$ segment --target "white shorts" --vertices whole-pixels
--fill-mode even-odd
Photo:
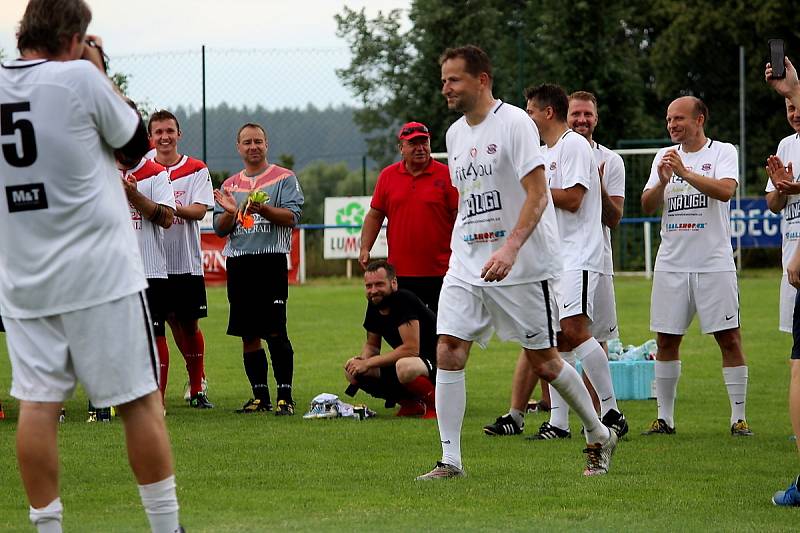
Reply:
[[[619,338],[619,330],[617,320],[613,275],[599,274],[593,301],[593,312],[594,316],[590,329],[592,336],[599,342],[605,342],[609,340]]]
[[[798,290],[789,284],[787,275],[784,273],[781,278],[780,293],[779,302],[780,300],[779,315],[779,330],[791,334],[793,329],[793,319],[796,295]]]
[[[467,341],[474,341],[485,347],[494,332],[503,340],[514,340],[525,348],[537,350],[556,346],[556,334],[559,330],[555,296],[552,290],[550,280],[509,286],[481,287],[472,285],[447,274],[441,290],[437,318],[437,334],[448,335]]]
[[[696,313],[699,318],[701,332],[706,334],[740,327],[737,274],[733,271],[726,272],[692,273],[655,271],[653,280],[650,316],[650,329],[655,332],[678,335],[684,335]]]
[[[557,296],[559,320],[573,316],[584,314],[592,321],[594,313],[594,298],[598,283],[599,273],[585,270],[569,270],[561,273],[555,282],[555,291]]]
[[[4,317],[9,354],[12,366],[12,380],[11,395],[21,400],[40,402],[63,402],[71,397],[78,382],[82,384],[89,398],[96,407],[105,407],[124,404],[158,390],[158,363],[150,319],[143,292],[103,304],[63,314],[31,319],[16,319]]]

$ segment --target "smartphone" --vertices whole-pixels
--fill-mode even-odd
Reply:
[[[770,62],[772,69],[772,79],[784,79],[786,74],[784,62],[785,52],[783,39],[770,39],[768,42],[770,50]]]

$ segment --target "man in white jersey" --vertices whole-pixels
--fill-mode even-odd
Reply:
[[[602,211],[601,216],[604,241],[604,258],[603,269],[599,276],[593,304],[594,315],[591,327],[591,332],[608,354],[607,341],[619,338],[613,279],[613,257],[611,243],[611,230],[617,227],[622,217],[625,192],[625,169],[622,156],[595,141],[592,136],[598,122],[598,109],[596,97],[589,91],[574,91],[569,97],[568,126],[587,139],[592,147],[595,161],[600,173],[601,184]],[[587,385],[596,408],[600,410],[600,400],[587,377],[584,373],[584,381]]]
[[[21,58],[3,63],[0,69],[0,103],[2,151],[0,169],[8,201],[0,204],[0,313],[3,317],[12,369],[12,394],[20,400],[17,446],[20,473],[30,504],[30,518],[40,532],[60,532],[63,510],[59,497],[57,427],[60,409],[80,381],[91,401],[99,407],[117,405],[124,422],[129,461],[153,532],[179,532],[178,509],[170,448],[158,391],[156,357],[144,294],[146,285],[143,268],[111,148],[133,160],[147,152],[146,130],[139,116],[124,102],[105,73],[98,39],[89,37],[95,46],[85,44],[91,13],[84,0],[30,0],[16,35]]]
[[[650,328],[657,333],[658,350],[655,370],[658,416],[644,434],[675,434],[674,407],[678,382],[681,372],[679,349],[682,339],[695,314],[699,316],[701,332],[714,335],[721,351],[723,375],[731,406],[730,431],[733,436],[751,436],[752,432],[746,422],[745,409],[748,371],[741,345],[737,278],[730,239],[729,202],[738,184],[738,157],[733,145],[707,138],[704,132],[709,110],[699,98],[687,96],[675,100],[668,106],[666,123],[670,138],[678,145],[661,149],[656,155],[641,200],[643,212],[652,213],[663,207],[660,245],[655,264],[650,313]]]
[[[123,187],[129,202],[133,229],[137,236],[148,285],[146,292],[160,364],[159,386],[163,404],[167,382],[168,356],[165,328],[167,300],[169,296],[167,281],[167,267],[164,240],[164,230],[170,227],[174,221],[175,199],[166,168],[144,157],[138,161],[117,156],[117,165],[120,170]]]
[[[800,111],[789,98],[785,99],[787,122],[796,132],[780,140],[775,156],[769,156],[766,167],[769,178],[765,188],[767,205],[772,212],[782,214],[781,230],[782,238],[782,260],[783,274],[780,287],[779,330],[792,334],[794,313],[797,290],[789,284],[786,271],[789,262],[800,240],[800,172]]]
[[[567,125],[568,97],[561,87],[549,83],[526,89],[527,112],[538,128],[547,147],[545,155],[546,173],[555,209],[564,264],[556,286],[561,331],[558,336],[558,348],[561,358],[573,365],[579,360],[601,398],[601,420],[621,437],[627,433],[628,425],[617,405],[606,354],[589,329],[593,316],[594,293],[603,264],[603,239],[601,223],[601,205],[600,178],[591,147],[586,140]],[[568,403],[555,391],[551,390],[550,403],[550,420],[542,424],[538,432],[529,438],[535,440],[570,438]],[[515,377],[514,385],[523,381]],[[532,389],[523,391],[529,395]]]
[[[559,336],[559,348],[562,358],[574,364],[576,354],[589,376],[601,383],[601,401],[596,405],[604,423],[622,437],[628,432],[627,422],[617,407],[606,356],[602,346],[598,349],[598,342],[607,340],[617,329],[613,297],[613,284],[602,275],[610,262],[610,241],[606,253],[601,212],[613,223],[618,223],[621,216],[621,197],[618,204],[603,199],[602,204],[609,203],[610,214],[600,204],[603,192],[597,168],[596,150],[570,128],[568,107],[573,107],[563,90],[558,86],[547,84],[526,90],[529,112],[549,148],[545,155],[548,178],[559,224],[565,267],[558,285],[562,332]],[[483,429],[487,435],[507,435],[521,433],[524,427],[524,411],[537,380],[525,358],[521,353],[513,379],[510,411]],[[550,417],[530,439],[545,440],[571,437],[569,426],[569,408],[557,393],[550,396]],[[597,122],[589,119],[589,137]],[[592,393],[591,381],[584,379]],[[572,306],[562,307],[570,301]],[[624,195],[624,173],[622,187]]]
[[[446,50],[441,58],[442,90],[449,108],[464,113],[448,130],[446,137],[451,180],[459,192],[459,209],[451,241],[452,252],[439,303],[436,393],[437,416],[443,455],[432,471],[417,478],[421,480],[463,477],[460,437],[466,403],[465,366],[473,341],[485,346],[494,331],[502,338],[519,342],[538,377],[551,383],[580,415],[586,429],[587,476],[607,473],[618,437],[600,422],[589,396],[575,369],[563,363],[556,350],[557,310],[552,284],[562,267],[557,247],[556,215],[548,191],[536,127],[521,109],[495,99],[492,94],[492,68],[487,54],[474,45]]]
[[[793,344],[791,355],[791,377],[789,389],[789,412],[798,451],[800,453],[800,315],[796,307],[792,322]],[[789,60],[785,58],[786,73],[784,79],[772,79],[772,66],[768,63],[765,70],[765,79],[774,89],[786,99],[787,107],[787,118],[794,129],[800,133],[800,125],[797,112],[800,108],[800,82],[795,68]],[[800,161],[796,160],[797,152],[796,148],[785,153],[786,158],[782,160],[775,156],[769,157],[767,167],[770,178],[780,195],[794,195],[800,192],[796,189],[795,172],[800,169]],[[787,262],[786,249],[787,234],[784,232],[784,264],[785,276],[794,289],[800,289],[800,247],[794,245],[792,253]],[[800,506],[800,491],[798,487],[800,476],[797,476],[786,490],[776,492],[772,498],[773,504],[780,506]],[[792,219],[791,199],[785,199],[784,216],[787,227]],[[795,302],[800,300],[796,295]],[[785,168],[783,161],[787,162]]]
[[[205,384],[204,360],[205,348],[204,337],[199,327],[199,319],[207,316],[207,303],[203,273],[199,223],[214,204],[213,190],[207,166],[201,161],[177,152],[177,144],[181,136],[180,124],[173,113],[161,109],[150,116],[148,126],[149,135],[156,150],[155,161],[167,168],[175,195],[175,222],[165,233],[165,241],[170,299],[167,303],[168,321],[176,343],[184,358],[189,378],[188,400],[191,406],[200,409],[206,409],[214,407],[208,400]],[[168,368],[168,351],[166,362]]]

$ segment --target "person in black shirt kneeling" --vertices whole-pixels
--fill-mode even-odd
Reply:
[[[377,398],[386,399],[386,407],[401,404],[396,416],[419,416],[436,419],[434,386],[436,369],[436,316],[418,297],[408,290],[398,289],[395,268],[385,260],[375,260],[367,266],[364,277],[368,305],[363,326],[367,332],[367,338],[360,355],[349,359],[345,365],[345,375],[352,387],[357,387]],[[381,339],[392,347],[392,351],[381,354]]]

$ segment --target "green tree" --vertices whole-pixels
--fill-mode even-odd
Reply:
[[[642,43],[645,37],[637,25],[635,7],[629,2],[609,0],[599,10],[594,2],[582,1],[567,3],[550,0],[414,0],[409,11],[411,27],[407,32],[400,32],[399,12],[393,11],[370,20],[364,14],[347,8],[337,17],[338,35],[346,39],[354,55],[349,68],[339,70],[338,75],[360,100],[363,107],[356,115],[357,123],[365,133],[370,134],[370,154],[379,161],[386,162],[392,152],[392,127],[411,119],[424,121],[433,131],[432,145],[435,152],[444,150],[444,132],[457,115],[447,110],[440,92],[439,56],[447,47],[469,44],[481,46],[492,58],[494,70],[494,96],[518,105],[524,105],[523,90],[526,86],[547,81],[559,83],[569,91],[581,89],[596,91],[601,102],[602,140],[612,145],[630,131],[631,126],[650,132],[655,131],[655,121],[645,112],[648,86],[645,82],[647,47]]]

